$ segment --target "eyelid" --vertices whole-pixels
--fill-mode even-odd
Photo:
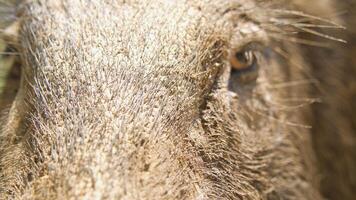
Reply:
[[[260,52],[258,51],[263,52],[266,46],[267,45],[263,42],[257,41],[251,41],[244,43],[245,44],[238,46],[240,47],[236,47],[232,49],[232,52],[242,52],[247,51],[258,52]]]

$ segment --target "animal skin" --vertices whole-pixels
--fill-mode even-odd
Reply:
[[[356,72],[351,62],[352,56],[344,57],[350,50],[344,41],[352,38],[341,24],[348,23],[338,12],[346,5],[353,5],[353,1],[337,5],[331,0],[310,1],[210,0],[26,0],[0,3],[4,40],[18,52],[16,65],[21,65],[21,78],[19,90],[8,112],[3,115],[0,136],[0,199],[120,199],[125,200],[144,199],[237,199],[246,200],[311,199],[352,199],[356,176],[354,171],[355,119],[352,112],[355,108],[356,84],[352,77]],[[232,60],[248,54],[251,61],[248,65],[237,65]]]

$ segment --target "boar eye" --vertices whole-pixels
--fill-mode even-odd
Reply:
[[[258,73],[259,64],[257,58],[258,52],[257,50],[249,49],[243,49],[245,50],[237,51],[233,52],[230,57],[231,72],[231,76],[237,81],[241,84],[247,84],[256,81]]]
[[[231,56],[230,60],[232,69],[234,70],[243,71],[253,67],[255,60],[255,56],[253,51],[249,50],[248,51],[236,52],[235,53],[235,54]]]

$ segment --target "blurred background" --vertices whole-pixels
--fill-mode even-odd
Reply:
[[[309,7],[307,11],[314,15],[318,15],[338,22],[345,26],[347,30],[320,30],[326,34],[332,35],[347,41],[346,44],[332,42],[316,37],[311,37],[311,39],[331,44],[331,48],[327,48],[323,49],[310,47],[305,47],[304,56],[312,64],[311,69],[314,77],[320,81],[319,88],[314,88],[312,95],[320,96],[322,102],[312,105],[312,115],[311,117],[314,149],[318,159],[318,166],[321,172],[320,177],[321,191],[326,199],[335,200],[356,200],[356,0],[313,0],[312,2],[322,4]],[[331,4],[333,16],[321,14],[319,8],[328,2]]]

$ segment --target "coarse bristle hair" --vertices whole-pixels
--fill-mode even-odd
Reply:
[[[0,199],[75,199],[79,198],[116,199],[322,199],[321,193],[332,198],[326,189],[333,183],[319,182],[318,177],[329,170],[321,164],[331,164],[337,168],[342,167],[323,157],[332,151],[327,149],[334,137],[339,138],[351,133],[349,112],[338,109],[349,109],[354,89],[344,89],[342,79],[350,80],[353,73],[345,74],[346,62],[338,63],[347,50],[341,47],[349,38],[327,30],[344,31],[345,26],[339,25],[342,20],[330,0],[325,0],[326,5],[319,11],[336,17],[327,19],[308,7],[316,7],[316,3],[296,0],[287,5],[286,1],[229,1],[223,0],[201,1],[72,1],[66,0],[10,1],[0,0],[0,25],[2,38],[15,52],[6,51],[0,54],[18,58],[22,66],[21,86],[7,117],[2,120],[3,125],[0,135]],[[275,61],[267,64],[269,68],[262,69],[252,92],[235,85],[236,100],[227,95],[227,56],[231,48],[253,41],[255,37],[262,37]],[[246,37],[244,26],[259,26],[251,39]],[[335,193],[342,194],[346,200],[353,192],[335,185]],[[342,98],[326,95],[325,90],[330,84]],[[329,63],[325,59],[334,48],[340,49]],[[342,151],[354,155],[343,149],[344,141],[336,141]],[[335,120],[329,133],[328,124],[331,119]],[[342,165],[350,159],[346,157],[341,161]],[[327,110],[339,102],[343,104]],[[339,128],[345,132],[331,132]],[[337,182],[348,182],[344,177]],[[321,124],[318,118],[326,120]]]

